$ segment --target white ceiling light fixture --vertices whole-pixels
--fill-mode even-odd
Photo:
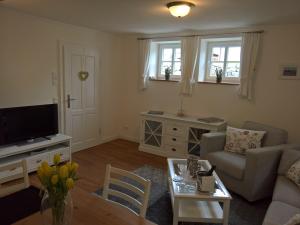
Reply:
[[[171,2],[166,5],[170,12],[174,17],[180,18],[185,16],[188,15],[191,9],[191,8],[195,6],[196,5],[190,2],[182,1],[174,1],[176,2]]]

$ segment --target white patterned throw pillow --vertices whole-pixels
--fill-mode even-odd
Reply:
[[[295,214],[288,222],[283,225],[299,225],[300,223],[300,214]]]
[[[241,129],[230,127],[228,125],[226,133],[226,142],[224,150],[227,151],[241,154],[245,154],[246,149],[252,149],[261,147],[261,143],[264,136],[266,132],[264,131],[257,131]]]
[[[289,169],[286,174],[286,177],[293,181],[294,183],[298,185],[299,188],[300,186],[300,159],[298,160],[293,164],[292,165]]]

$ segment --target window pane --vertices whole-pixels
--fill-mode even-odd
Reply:
[[[216,71],[215,73],[216,68],[219,69],[223,69],[223,67],[224,63],[222,62],[223,63],[219,63],[213,62],[211,65],[209,73],[209,76],[213,76],[214,78],[216,75]]]
[[[181,75],[181,63],[179,62],[175,62],[174,65],[173,75]]]
[[[226,67],[226,71],[225,76],[228,77],[239,77],[240,65],[240,63],[227,63]]]
[[[228,53],[227,60],[230,61],[240,61],[240,57],[241,47],[229,47],[228,49]]]
[[[161,75],[165,75],[165,69],[168,67],[172,67],[172,63],[170,62],[162,62],[161,67],[160,75],[161,73]]]
[[[211,59],[212,63],[214,61],[224,61],[225,57],[225,47],[213,47],[212,50],[212,54]]]
[[[173,49],[171,48],[163,48],[162,53],[162,60],[165,61],[172,61],[172,59]]]
[[[181,59],[181,49],[180,48],[176,48],[175,51],[175,59],[173,60],[177,61],[180,61]]]

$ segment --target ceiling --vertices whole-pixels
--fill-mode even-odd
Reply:
[[[40,16],[70,24],[79,25],[100,30],[115,32],[134,33],[143,33],[147,34],[199,30],[204,30],[245,27],[251,26],[277,24],[289,24],[300,23],[300,0],[190,0],[197,5],[187,17],[179,19],[171,16],[165,6],[168,1],[164,0],[5,0],[0,2],[0,6],[10,8],[37,16]]]

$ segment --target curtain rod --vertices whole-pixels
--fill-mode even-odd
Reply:
[[[235,35],[249,33],[264,33],[264,30],[259,30],[255,31],[251,31],[241,32],[223,33],[216,33],[206,34],[200,35],[202,34],[188,35],[173,36],[169,36],[153,37],[137,38],[137,40],[144,40],[155,39],[172,38],[177,38],[194,37],[203,37],[207,36],[222,35]]]

